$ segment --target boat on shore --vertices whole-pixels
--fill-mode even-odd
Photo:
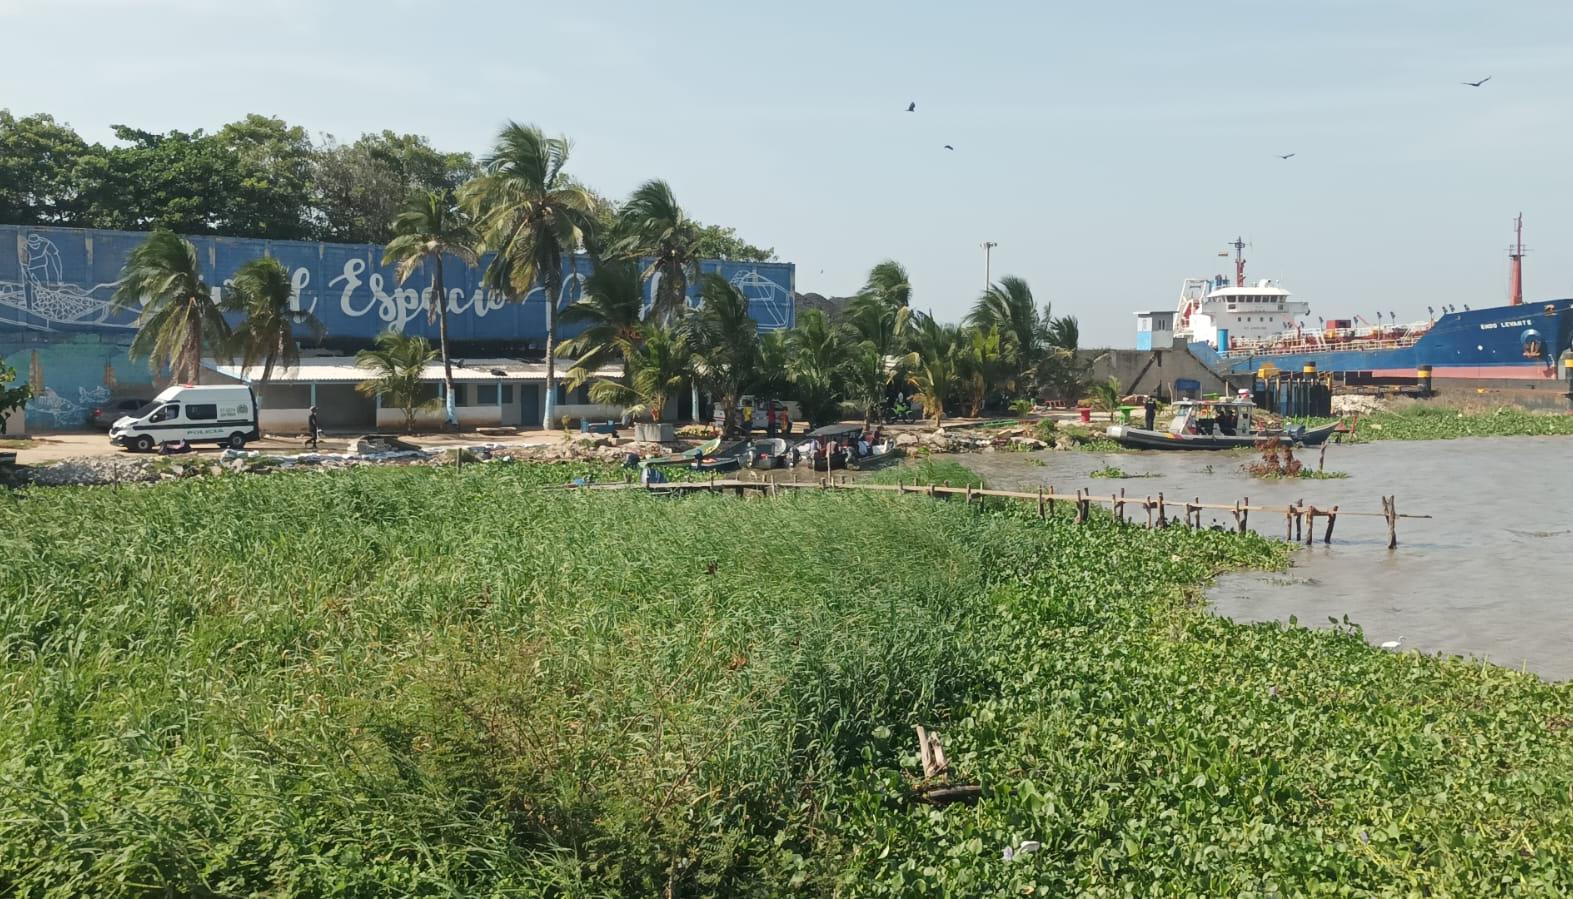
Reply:
[[[654,467],[691,464],[695,461],[715,454],[721,443],[721,438],[718,436],[693,448],[677,453],[651,457],[640,461],[640,467]]]
[[[1312,428],[1299,425],[1277,428],[1256,426],[1256,408],[1250,401],[1243,399],[1183,400],[1174,403],[1174,416],[1166,430],[1146,429],[1120,424],[1108,426],[1107,436],[1126,448],[1158,450],[1219,450],[1261,446],[1272,439],[1298,446],[1319,446],[1341,430],[1342,422],[1334,422]]]

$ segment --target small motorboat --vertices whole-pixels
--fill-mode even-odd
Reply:
[[[863,470],[878,468],[895,461],[902,457],[901,448],[896,446],[893,440],[883,440],[871,447],[869,454],[864,456],[855,456],[851,461],[851,466],[856,469]]]
[[[787,441],[781,438],[754,439],[745,451],[744,456],[746,467],[758,470],[768,470],[776,468],[787,467],[789,450]]]
[[[862,433],[862,426],[834,424],[821,427],[808,433],[808,440],[797,447],[803,456],[809,460],[814,471],[840,470],[846,468],[849,460],[855,453],[853,446]]]
[[[685,465],[714,454],[721,444],[721,439],[719,436],[686,451],[644,459],[639,463],[641,467],[655,467],[671,465]]]
[[[738,456],[718,456],[713,458],[694,460],[689,467],[696,472],[724,472],[735,471],[742,467],[743,459]]]
[[[1340,430],[1341,422],[1335,422],[1313,428],[1297,425],[1286,428],[1255,428],[1255,407],[1247,398],[1234,399],[1180,400],[1173,405],[1173,417],[1166,431],[1152,430],[1124,425],[1110,425],[1106,435],[1126,448],[1161,450],[1219,450],[1255,447],[1273,439],[1300,446],[1319,446]]]

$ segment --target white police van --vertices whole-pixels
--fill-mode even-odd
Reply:
[[[132,415],[120,418],[110,427],[110,442],[134,451],[147,452],[166,442],[211,443],[237,449],[243,448],[247,441],[260,439],[257,403],[251,387],[243,385],[183,385],[170,387],[162,392],[147,406]]]

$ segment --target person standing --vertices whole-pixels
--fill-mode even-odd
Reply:
[[[742,407],[742,433],[746,437],[751,435],[753,424],[753,406],[751,402],[745,402]]]
[[[320,433],[320,424],[317,407],[313,405],[309,409],[307,428],[308,432],[307,441],[313,451],[318,449]]]
[[[1149,394],[1145,399],[1143,406],[1144,412],[1145,429],[1150,431],[1154,429],[1157,406],[1155,398]]]
[[[777,414],[774,400],[767,400],[767,437],[773,439],[777,436],[778,430]]]

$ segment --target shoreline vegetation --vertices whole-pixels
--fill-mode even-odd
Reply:
[[[1416,402],[1393,410],[1362,414],[1356,423],[1355,416],[1345,416],[1344,421],[1355,426],[1354,438],[1345,435],[1343,442],[1347,444],[1394,440],[1435,440],[1471,437],[1560,436],[1573,435],[1573,415],[1549,412],[1535,412],[1512,406],[1504,406],[1483,410],[1424,405]],[[1318,424],[1338,420],[1329,418],[1313,420]]]
[[[941,502],[879,493],[809,491],[761,501],[554,490],[585,466],[526,465],[375,469],[179,481],[154,490],[63,488],[0,493],[0,513],[30,526],[0,533],[0,591],[4,604],[0,880],[19,894],[173,894],[748,895],[1300,894],[1322,891],[1561,895],[1573,891],[1573,688],[1489,664],[1371,648],[1347,618],[1326,628],[1229,622],[1204,607],[1199,586],[1224,570],[1283,567],[1291,548],[1255,535],[1121,526],[1099,511],[1087,526],[1006,504]],[[976,805],[919,806],[914,725],[942,733],[955,777],[983,788]],[[932,459],[880,476],[959,481],[976,475],[953,461]],[[1008,862],[1001,851],[1029,841],[1041,848]]]

